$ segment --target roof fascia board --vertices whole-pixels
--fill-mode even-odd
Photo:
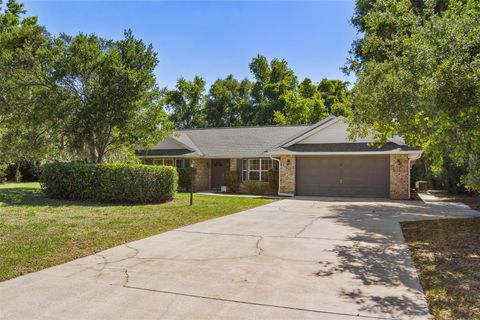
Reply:
[[[344,152],[285,152],[279,151],[269,152],[268,154],[273,156],[286,155],[303,155],[307,156],[318,155],[373,155],[378,154],[376,155],[393,154],[404,154],[421,155],[423,151],[419,150],[413,150],[409,151],[401,150],[391,150],[389,151],[360,151],[354,152],[356,151]]]
[[[143,158],[180,158],[184,159],[197,158],[202,158],[202,156],[196,155],[190,155],[186,154],[188,155],[140,155],[136,157]]]

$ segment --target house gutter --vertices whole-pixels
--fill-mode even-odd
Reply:
[[[408,157],[408,199],[411,199],[410,184],[411,186],[411,171],[412,167],[416,160],[420,158],[422,154],[422,151],[418,152],[420,153],[409,154]]]
[[[421,156],[422,152],[421,150],[402,150],[404,151],[396,150],[389,151],[352,151],[344,152],[346,151],[338,152],[318,152],[313,151],[307,152],[292,151],[286,152],[285,151],[281,152],[270,152],[271,155],[288,155],[303,156],[301,155],[308,156],[322,156],[329,155],[327,156],[336,155],[379,155],[402,154],[406,154],[410,155],[416,159],[417,159]]]

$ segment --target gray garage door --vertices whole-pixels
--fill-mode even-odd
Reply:
[[[389,156],[323,156],[321,157],[297,157],[296,162],[296,189],[298,195],[313,196],[341,196],[364,197],[387,197],[389,192]]]

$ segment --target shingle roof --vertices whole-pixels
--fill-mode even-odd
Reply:
[[[181,134],[188,136],[193,143],[202,153],[206,157],[239,157],[260,157],[265,156],[265,151],[273,145],[280,143],[295,134],[305,129],[307,125],[299,126],[274,126],[252,127],[224,128],[190,129],[180,131]]]
[[[173,139],[178,141],[185,146],[190,150],[195,152],[198,155],[203,155],[201,151],[198,148],[193,142],[188,135],[183,132],[179,132],[178,136],[174,136],[172,137]]]
[[[142,150],[135,151],[140,156],[180,156],[188,158],[204,157],[209,158],[231,158],[266,157],[270,154],[292,154],[338,152],[400,152],[411,151],[415,153],[420,150],[404,145],[399,139],[395,139],[385,144],[380,148],[364,143],[349,142],[345,143],[297,144],[304,135],[312,134],[326,126],[332,125],[344,118],[331,116],[313,125],[279,126],[264,126],[192,129],[179,130],[175,134],[161,142],[148,151]]]

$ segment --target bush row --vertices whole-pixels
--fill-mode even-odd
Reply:
[[[43,191],[48,197],[64,199],[101,202],[120,202],[149,203],[162,202],[173,198],[178,186],[178,176],[176,168],[172,167],[129,164],[95,164],[73,163],[52,163],[44,165],[40,181]]]

